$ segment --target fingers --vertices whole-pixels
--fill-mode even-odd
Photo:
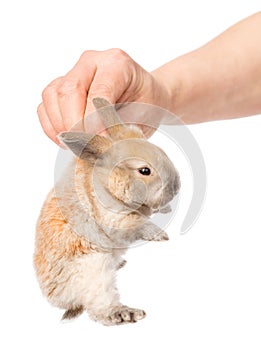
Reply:
[[[53,139],[53,131],[57,135],[61,132],[69,130],[74,126],[78,124],[78,128],[82,121],[86,105],[87,91],[77,75],[68,73],[66,76],[56,79],[45,88],[42,94],[42,107],[38,109],[38,114],[43,127],[42,121],[44,124],[44,130],[51,139]],[[47,123],[48,118],[48,126],[50,123],[52,127],[46,127]]]
[[[45,88],[42,94],[42,104],[39,106],[38,111],[39,119],[44,131],[54,142],[59,143],[56,136],[61,132],[69,130],[73,127],[76,129],[82,129],[82,121],[86,105],[87,95],[89,86],[93,78],[96,69],[94,56],[94,52],[89,52],[88,59],[87,61],[81,57],[72,70],[68,72],[65,76],[56,79]]]
[[[63,80],[58,89],[58,101],[65,129],[68,130],[80,123],[81,125],[83,119],[86,106],[88,91],[97,69],[96,64],[97,57],[98,53],[94,51],[88,51],[82,55],[79,60],[73,68],[65,76]]]
[[[42,94],[43,104],[44,109],[40,109],[40,113],[42,112],[44,113],[43,117],[45,118],[47,117],[52,126],[54,130],[58,133],[64,130],[64,126],[63,119],[61,114],[59,105],[58,94],[57,92],[59,88],[60,83],[61,85],[62,78],[58,78],[53,81],[44,89]]]
[[[59,145],[59,141],[57,138],[57,132],[53,127],[49,119],[44,106],[42,102],[38,107],[37,111],[40,123],[46,135],[53,141]]]

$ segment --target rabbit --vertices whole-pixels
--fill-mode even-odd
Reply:
[[[61,142],[72,151],[75,157],[48,196],[43,205],[37,222],[34,258],[34,265],[40,287],[44,295],[52,305],[66,310],[61,320],[73,319],[85,311],[91,319],[106,326],[133,323],[144,318],[146,314],[143,310],[128,307],[121,303],[115,280],[118,269],[123,267],[126,262],[122,257],[130,245],[140,241],[163,241],[168,240],[167,234],[149,220],[152,214],[159,211],[165,212],[169,210],[169,203],[178,192],[180,187],[180,180],[178,172],[163,150],[153,144],[149,143],[138,126],[123,123],[113,105],[103,98],[94,98],[93,104],[101,117],[106,129],[106,135],[90,135],[84,132],[64,132],[59,135]]]

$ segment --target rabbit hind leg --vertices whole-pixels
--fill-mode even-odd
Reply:
[[[61,321],[74,319],[75,318],[79,316],[83,313],[84,309],[85,308],[81,305],[77,307],[76,307],[66,310],[62,317]]]

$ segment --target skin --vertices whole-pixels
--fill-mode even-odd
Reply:
[[[188,53],[169,62],[152,72],[148,72],[137,63],[128,55],[120,49],[112,49],[104,51],[85,51],[76,64],[65,76],[56,79],[45,88],[42,95],[42,102],[38,108],[38,115],[43,129],[49,138],[59,144],[57,136],[60,132],[70,130],[76,123],[80,124],[84,117],[95,110],[91,100],[96,97],[104,97],[112,103],[125,102],[145,102],[165,108],[177,115],[186,124],[242,117],[261,113],[261,38],[259,34],[261,30],[261,11],[236,24],[208,43],[194,51]],[[102,122],[97,116],[87,125],[82,125],[82,129],[95,134],[102,126]],[[153,124],[171,124],[176,122],[169,117],[168,119],[154,120]],[[147,116],[141,116],[135,121],[141,124],[149,121]]]

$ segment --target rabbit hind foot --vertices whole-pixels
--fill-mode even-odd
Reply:
[[[82,305],[80,306],[66,310],[62,317],[61,321],[70,320],[75,318],[79,316],[83,313],[84,309],[84,308]]]

